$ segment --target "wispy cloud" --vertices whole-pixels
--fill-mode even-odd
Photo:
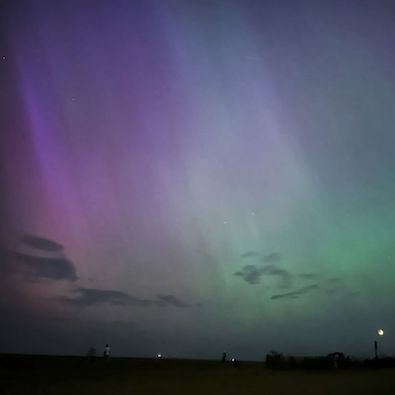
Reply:
[[[262,256],[262,254],[258,252],[253,251],[249,251],[249,252],[244,253],[240,255],[241,258],[245,258],[260,257]]]
[[[271,298],[272,300],[283,299],[295,299],[300,297],[301,296],[311,292],[318,289],[320,285],[316,284],[312,284],[301,288],[294,291],[282,294],[273,295]]]
[[[48,251],[51,252],[60,251],[64,249],[64,247],[60,244],[46,238],[34,236],[32,235],[26,235],[22,237],[21,242],[27,246],[40,250]]]
[[[262,261],[265,263],[275,263],[280,261],[281,259],[281,254],[279,253],[272,253],[263,257]]]
[[[256,267],[255,265],[247,265],[243,267],[241,272],[236,272],[235,275],[243,277],[244,280],[251,285],[258,284],[259,284],[261,275],[262,275]]]
[[[158,295],[157,297],[160,304],[162,303],[164,306],[168,305],[183,308],[192,307],[193,305],[186,303],[181,300],[180,299],[173,295]]]
[[[15,253],[15,268],[20,267],[24,267],[27,271],[28,276],[31,278],[45,278],[55,280],[66,280],[72,282],[76,281],[78,278],[74,264],[66,258],[61,256],[52,258],[33,256],[23,254]]]
[[[32,281],[36,281],[40,279],[61,280],[65,280],[70,282],[74,282],[78,279],[75,266],[72,261],[66,257],[63,250],[63,246],[58,243],[48,239],[28,235],[21,238],[21,242],[16,251],[4,251],[0,254],[4,257],[3,269],[3,273],[10,274],[19,272],[26,275],[25,280]]]
[[[281,282],[279,285],[280,288],[290,288],[291,286],[291,280],[292,276],[287,270],[276,267],[272,265],[267,265],[269,266],[265,266],[261,269],[264,275],[277,276],[281,277]]]
[[[171,306],[181,308],[193,307],[198,305],[189,304],[185,302],[173,295],[158,295],[156,299],[146,299],[137,297],[120,291],[112,290],[107,290],[91,288],[84,288],[82,287],[77,289],[74,293],[75,296],[69,297],[62,296],[55,298],[57,301],[76,307],[87,307],[96,305],[107,304],[115,306],[135,306],[146,307],[157,306],[162,307]]]
[[[116,306],[128,306],[132,305],[137,306],[148,306],[153,304],[153,301],[136,297],[116,290],[106,290],[91,288],[81,288],[83,287],[77,289],[74,293],[77,297],[57,297],[56,300],[77,307],[85,307],[102,304],[108,304]]]
[[[281,254],[276,252],[265,255],[259,252],[255,251],[249,251],[240,255],[241,258],[262,258],[262,262],[265,263],[275,263],[281,260]]]
[[[287,270],[276,267],[277,266],[269,265],[263,266],[258,268],[254,265],[247,265],[242,268],[242,270],[233,274],[237,276],[243,277],[244,281],[251,285],[259,284],[261,277],[266,276],[276,276],[280,277],[281,281],[280,288],[291,288],[291,274]]]

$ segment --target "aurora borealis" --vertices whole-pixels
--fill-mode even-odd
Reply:
[[[372,355],[378,327],[386,332],[379,342],[381,354],[395,354],[394,282],[395,274],[395,4],[390,1],[290,1],[216,0],[78,1],[20,0],[2,3],[0,42],[0,178],[1,250],[0,311],[3,323],[0,352],[83,354],[92,345],[99,349],[109,342],[115,355],[148,356],[162,355],[195,358],[220,358],[222,350],[241,359],[262,359],[270,349],[300,355],[340,351],[353,355]]]

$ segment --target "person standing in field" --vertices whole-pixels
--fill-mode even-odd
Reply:
[[[104,355],[105,359],[108,360],[110,356],[111,352],[111,350],[109,344],[106,344],[103,355]]]
[[[93,364],[95,363],[96,351],[97,350],[93,347],[90,347],[87,354],[90,363]]]

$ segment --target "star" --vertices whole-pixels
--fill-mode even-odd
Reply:
[[[6,60],[6,56],[3,56],[2,59],[5,60]]]

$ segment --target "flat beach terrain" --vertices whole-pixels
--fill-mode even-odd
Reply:
[[[156,394],[200,394],[209,395],[256,394],[317,395],[321,394],[352,395],[358,394],[387,395],[395,395],[395,369],[350,369],[334,371],[277,371],[267,370],[264,363],[242,361],[237,369],[229,362],[223,364],[218,361],[172,360],[114,358],[107,362],[98,357],[94,365],[89,363],[85,357],[0,356],[0,377],[3,394],[65,394],[70,395],[109,394],[114,395],[121,394]]]

